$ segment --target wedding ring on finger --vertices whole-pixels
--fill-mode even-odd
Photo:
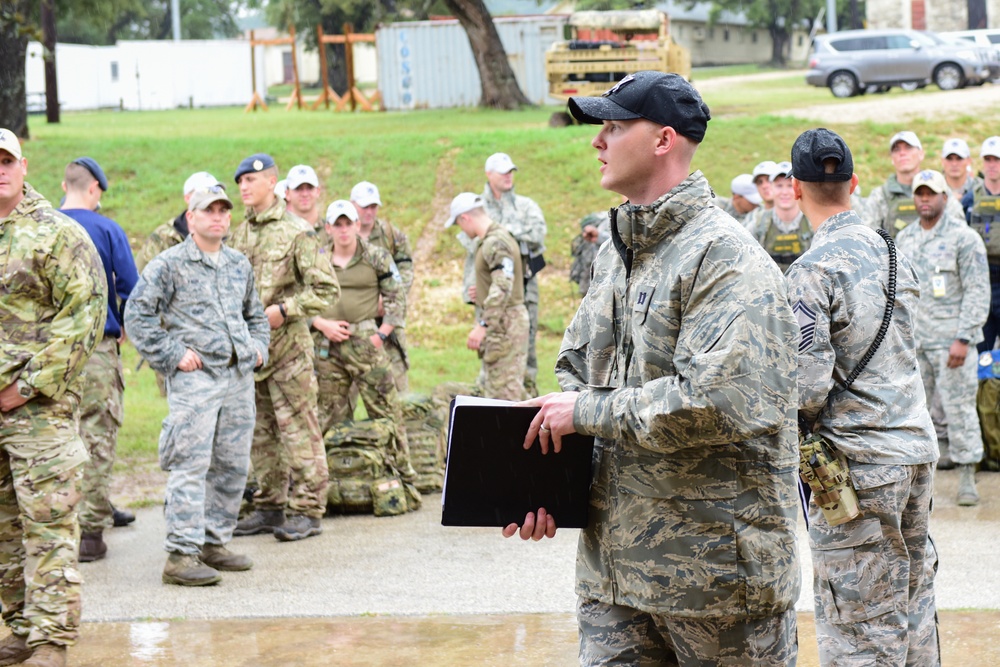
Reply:
[[[539,430],[542,432],[546,432],[546,433],[550,432],[551,429],[543,424],[544,425],[541,425]]]

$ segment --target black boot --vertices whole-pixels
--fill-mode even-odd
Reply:
[[[123,527],[128,525],[135,521],[135,514],[128,510],[120,510],[112,505],[113,515],[113,527]]]

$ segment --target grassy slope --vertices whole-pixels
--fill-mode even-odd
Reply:
[[[29,160],[29,181],[50,199],[57,200],[63,166],[70,158],[89,154],[101,163],[112,183],[102,210],[125,228],[137,249],[150,230],[182,210],[181,185],[190,172],[206,169],[228,183],[238,161],[249,154],[263,150],[273,154],[282,170],[300,162],[314,165],[327,189],[326,201],[347,196],[351,186],[362,178],[375,182],[381,190],[385,216],[406,230],[414,244],[424,234],[431,260],[419,267],[408,332],[413,358],[411,387],[424,392],[442,380],[472,381],[479,366],[474,356],[463,348],[472,313],[456,299],[463,252],[451,234],[437,231],[446,214],[432,206],[439,170],[442,175],[442,201],[463,190],[480,191],[484,183],[482,167],[485,157],[498,150],[510,153],[519,167],[516,190],[537,200],[545,213],[549,228],[547,259],[550,267],[541,275],[543,304],[539,345],[541,391],[558,389],[551,371],[563,329],[576,308],[575,286],[568,285],[569,245],[583,214],[612,205],[618,198],[600,188],[591,127],[548,128],[549,108],[507,113],[474,109],[365,114],[285,111],[245,114],[239,109],[182,110],[165,112],[64,114],[62,125],[48,127],[39,119],[32,124],[33,140],[23,147]],[[806,121],[765,115],[770,109],[833,102],[827,90],[806,87],[798,75],[708,90],[704,95],[715,116],[695,163],[723,195],[728,195],[728,180],[763,159],[784,160],[796,135],[814,125]],[[124,360],[127,366],[126,421],[120,437],[120,451],[125,462],[154,458],[159,422],[166,409],[147,368],[135,373],[136,353],[129,349]],[[866,193],[891,170],[885,143],[898,126],[888,123],[835,126],[853,147],[857,170]],[[953,132],[975,144],[994,132],[996,118],[956,118],[909,123],[933,152]],[[934,91],[911,93],[915,104],[925,103]],[[936,154],[926,164],[938,165]]]

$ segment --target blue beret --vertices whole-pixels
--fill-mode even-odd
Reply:
[[[97,181],[102,191],[108,191],[108,181],[102,169],[96,161],[89,157],[80,157],[72,162],[86,168]]]
[[[259,172],[275,166],[275,161],[270,155],[263,153],[257,153],[246,158],[240,163],[235,173],[235,180],[238,184],[242,175],[249,173]]]

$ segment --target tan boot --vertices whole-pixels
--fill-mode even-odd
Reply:
[[[960,506],[976,506],[979,502],[979,495],[976,488],[975,477],[975,464],[964,464],[959,466],[959,471],[960,477],[957,498],[957,504]]]
[[[25,667],[66,667],[67,661],[67,650],[65,646],[46,643],[35,647],[34,652],[28,660],[22,663]]]
[[[217,570],[202,563],[197,556],[184,554],[170,553],[164,568],[162,576],[163,583],[185,586],[200,586],[216,584],[221,580],[221,576]]]
[[[26,644],[26,637],[12,633],[0,641],[0,666],[14,665],[19,664],[32,655],[33,649]]]
[[[210,544],[206,544],[202,547],[201,558],[201,562],[220,571],[244,571],[253,568],[253,562],[248,556],[234,553],[229,550],[223,545]]]

